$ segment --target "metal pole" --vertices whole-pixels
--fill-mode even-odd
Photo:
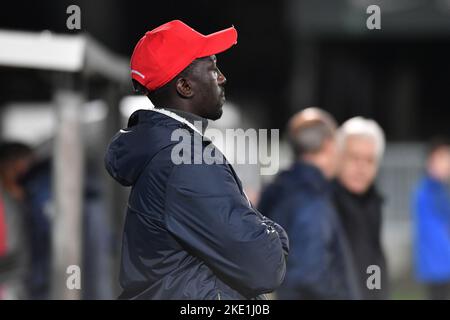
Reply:
[[[55,201],[55,214],[53,222],[53,281],[52,286],[54,299],[80,299],[82,290],[75,288],[70,289],[68,278],[76,273],[67,274],[68,266],[80,267],[82,277],[82,247],[83,179],[83,148],[81,136],[81,108],[83,101],[83,97],[81,93],[71,90],[69,86],[56,88],[54,97],[56,118],[56,136],[53,155],[54,188],[53,192]]]

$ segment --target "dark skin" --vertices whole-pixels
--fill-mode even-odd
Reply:
[[[225,89],[226,79],[217,66],[217,59],[215,55],[197,59],[189,67],[187,71],[179,74],[170,82],[167,85],[168,94],[163,101],[157,101],[150,95],[148,96],[157,107],[169,107],[192,113],[207,119],[216,120],[220,118],[223,112],[222,107],[225,102]]]

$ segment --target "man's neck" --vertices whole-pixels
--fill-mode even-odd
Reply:
[[[320,171],[324,176],[325,174],[325,170],[321,167],[320,162],[321,161],[317,161],[317,159],[313,156],[306,155],[308,156],[303,156],[299,157],[298,161],[299,161],[314,167]]]
[[[166,107],[168,108],[162,108],[164,109],[174,113],[179,116],[183,118],[196,127],[200,132],[204,133],[208,125],[208,121],[207,119],[193,113],[186,111],[174,108]]]

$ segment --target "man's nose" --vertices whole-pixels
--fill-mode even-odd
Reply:
[[[221,85],[225,85],[227,81],[226,77],[224,76],[222,72],[219,71],[218,80],[218,84]]]

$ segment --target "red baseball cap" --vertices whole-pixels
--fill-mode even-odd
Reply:
[[[133,79],[137,81],[151,91],[155,90],[163,86],[170,81],[196,59],[220,53],[228,49],[232,46],[237,43],[237,33],[236,28],[232,27],[207,35],[203,35],[179,20],[173,20],[147,32],[139,41],[135,47],[131,59],[131,75]]]

